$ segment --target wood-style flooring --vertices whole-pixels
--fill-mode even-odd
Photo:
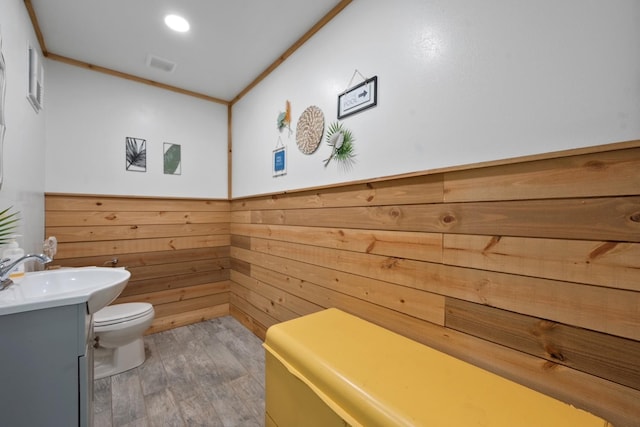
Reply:
[[[125,373],[94,381],[94,427],[106,427],[205,426],[209,427],[264,426],[264,352],[261,341],[232,317],[227,316],[150,335],[144,337],[147,358],[143,365]]]

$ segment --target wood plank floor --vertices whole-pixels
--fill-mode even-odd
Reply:
[[[145,363],[139,367],[121,374],[94,381],[94,427],[194,426],[221,427],[244,426],[249,427],[264,426],[264,352],[261,341],[232,317],[227,316],[146,336],[144,340],[147,356]]]

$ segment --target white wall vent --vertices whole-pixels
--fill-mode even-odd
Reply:
[[[170,73],[174,71],[177,64],[171,61],[148,53],[147,60],[147,65],[151,68],[155,68]]]

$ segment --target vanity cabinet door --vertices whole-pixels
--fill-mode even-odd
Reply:
[[[85,329],[83,332],[84,342],[83,355],[78,358],[78,380],[79,386],[80,426],[93,426],[93,400],[94,392],[93,388],[94,382],[94,362],[93,355],[94,347],[93,316],[86,314],[84,318]]]
[[[49,427],[53,425],[68,426],[81,426],[79,417],[80,411],[79,357],[85,357],[85,330],[84,321],[78,322],[86,316],[86,304],[79,304],[31,311],[0,316],[0,424],[15,427]]]

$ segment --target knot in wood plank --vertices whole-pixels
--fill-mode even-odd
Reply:
[[[373,250],[376,244],[376,240],[374,239],[368,246],[365,251],[367,253],[371,253]]]
[[[539,330],[546,331],[554,329],[557,325],[557,323],[549,320],[540,320],[538,323]]]
[[[615,242],[605,242],[590,252],[588,256],[589,260],[593,260],[600,257],[604,255],[615,248],[618,244]],[[589,262],[588,260],[587,263]]]
[[[475,288],[479,302],[490,307],[491,305],[489,301],[488,295],[492,286],[491,280],[487,278],[482,278],[476,282]]]
[[[444,224],[451,224],[455,222],[456,220],[455,216],[454,216],[451,214],[445,214],[441,219]]]
[[[602,170],[607,168],[607,166],[605,162],[597,160],[593,160],[589,161],[584,164],[585,168],[595,170]]]
[[[397,258],[388,258],[382,262],[382,268],[385,269],[392,269],[399,265],[400,260]]]
[[[565,357],[559,349],[558,349],[553,345],[549,343],[546,343],[544,347],[545,352],[553,359],[563,362],[565,361]]]
[[[501,236],[493,236],[484,248],[483,247],[482,253],[485,254],[496,245],[500,242],[501,238]]]

